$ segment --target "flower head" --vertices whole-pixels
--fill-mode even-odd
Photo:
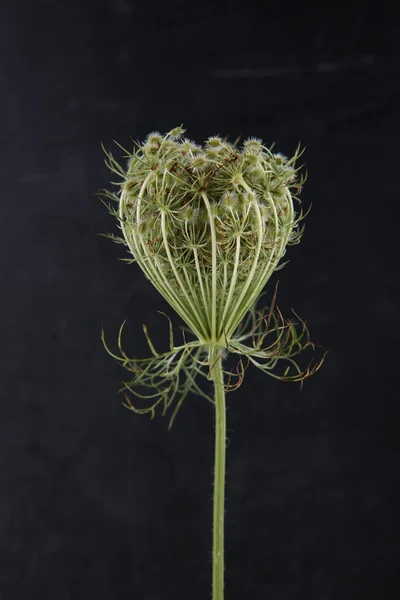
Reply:
[[[304,213],[296,214],[294,203],[305,179],[299,178],[296,163],[299,151],[290,159],[280,154],[274,154],[257,138],[246,139],[241,148],[217,136],[208,138],[203,147],[182,136],[185,129],[178,127],[163,135],[153,131],[129,156],[126,170],[107,152],[108,166],[121,180],[117,193],[102,191],[105,197],[116,202],[118,209],[108,208],[118,220],[123,237],[109,235],[113,240],[127,246],[131,255],[127,262],[136,262],[147,277],[187,324],[197,339],[175,346],[170,328],[170,351],[159,354],[144,329],[153,356],[148,359],[129,358],[120,346],[122,327],[118,339],[121,357],[115,357],[134,375],[131,382],[124,382],[125,391],[155,401],[148,409],[137,409],[127,400],[128,405],[133,411],[154,413],[155,407],[163,402],[165,412],[175,398],[177,403],[171,421],[190,390],[204,395],[194,378],[206,367],[211,374],[213,366],[206,358],[215,347],[243,357],[263,371],[271,374],[278,360],[288,361],[289,365],[282,375],[272,375],[284,380],[301,381],[320,368],[323,359],[313,367],[302,371],[293,358],[304,348],[312,346],[304,321],[299,335],[294,320],[285,321],[275,305],[275,294],[267,314],[256,311],[256,302],[272,273],[281,268],[287,245],[299,243],[303,230],[299,225]],[[237,373],[228,372],[227,392],[234,389],[242,382],[245,368],[241,357]],[[154,390],[147,396],[137,391],[138,387]],[[251,338],[252,345],[244,343]],[[232,377],[238,380],[232,385]]]
[[[153,131],[131,156],[127,172],[118,167],[122,180],[118,197],[119,206],[118,215],[125,242],[135,260],[149,279],[186,322],[201,341],[217,343],[223,339],[229,340],[245,314],[261,292],[265,284],[284,256],[288,244],[299,238],[298,224],[303,215],[296,216],[291,191],[300,187],[295,166],[296,154],[290,161],[280,154],[272,154],[257,137],[246,139],[241,149],[218,136],[209,137],[203,148],[183,136],[184,128],[178,127],[163,135]]]

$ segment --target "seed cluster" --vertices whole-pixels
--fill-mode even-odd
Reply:
[[[293,200],[297,198],[303,182],[299,177],[296,163],[299,153],[289,160],[281,154],[275,154],[258,139],[250,137],[239,147],[218,136],[211,137],[201,146],[184,137],[185,130],[178,127],[163,135],[154,131],[129,154],[128,166],[124,170],[109,154],[109,167],[122,177],[118,198],[118,216],[123,234],[122,240],[128,246],[135,260],[159,291],[182,317],[201,340],[217,342],[223,338],[229,340],[243,317],[262,290],[266,282],[284,255],[287,244],[298,243],[302,232],[298,226],[303,214],[295,215]]]

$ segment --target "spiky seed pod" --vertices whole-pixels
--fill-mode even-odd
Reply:
[[[206,155],[202,153],[201,154],[199,153],[192,158],[191,165],[192,170],[197,173],[202,173],[200,172],[205,171],[210,164],[208,160]]]
[[[182,212],[182,218],[189,223],[193,223],[197,220],[199,211],[198,210],[198,209],[191,204],[188,203],[183,209]]]
[[[239,204],[238,194],[234,191],[225,191],[222,196],[220,202],[221,205],[225,211],[229,211],[233,210],[237,208]]]
[[[298,153],[289,161],[278,154],[274,154],[256,138],[246,140],[241,149],[217,136],[208,138],[203,148],[182,137],[185,132],[181,126],[164,135],[154,132],[132,154],[126,171],[112,159],[110,165],[122,178],[119,195],[119,219],[124,238],[135,260],[153,284],[189,326],[202,344],[220,344],[229,342],[242,319],[259,295],[270,276],[277,269],[289,243],[297,243],[301,234],[297,226],[303,215],[296,215],[291,192],[294,188],[297,195],[301,186],[295,166]]]
[[[160,144],[162,140],[162,134],[157,131],[153,131],[147,135],[145,142],[146,146],[148,144],[152,145],[153,144]]]
[[[245,153],[258,155],[259,154],[260,154],[263,148],[263,145],[261,140],[253,137],[246,140],[243,145],[243,149]]]
[[[219,136],[210,136],[206,141],[206,147],[210,148],[217,149],[221,148],[223,141]]]
[[[274,156],[276,165],[280,165],[285,164],[288,160],[288,158],[284,155],[280,153],[275,153]]]
[[[182,136],[185,132],[185,131],[182,126],[179,126],[174,128],[167,134],[170,139],[173,140],[177,140],[182,137]]]
[[[192,154],[199,151],[201,149],[196,143],[191,140],[187,138],[184,138],[181,142],[181,146],[182,154],[190,153]]]

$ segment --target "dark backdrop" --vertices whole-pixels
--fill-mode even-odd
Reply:
[[[193,396],[185,402],[170,433],[165,419],[135,416],[122,407],[117,391],[123,373],[104,351],[100,339],[101,320],[111,342],[121,322],[127,317],[126,348],[139,355],[148,352],[140,324],[146,322],[156,344],[168,334],[164,320],[155,312],[166,305],[137,268],[118,261],[124,250],[96,233],[116,230],[114,222],[94,194],[109,183],[100,143],[117,152],[113,139],[124,145],[156,128],[164,132],[181,123],[198,143],[210,135],[257,136],[290,156],[301,141],[309,177],[303,193],[306,208],[312,203],[302,244],[289,250],[290,264],[270,281],[271,290],[279,275],[279,304],[286,313],[291,306],[307,320],[313,340],[330,350],[323,368],[299,390],[299,385],[282,383],[250,369],[241,389],[227,397],[229,434],[226,517],[226,599],[265,598],[269,600],[365,600],[398,596],[399,528],[396,488],[398,453],[398,305],[395,294],[398,229],[398,140],[400,132],[399,25],[381,3],[378,9],[344,10],[267,3],[257,11],[250,3],[163,3],[118,0],[3,2],[0,24],[1,198],[1,259],[0,548],[0,600],[138,599],[143,600],[201,599],[210,598],[213,434],[212,406]]]

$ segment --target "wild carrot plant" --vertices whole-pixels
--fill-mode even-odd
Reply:
[[[169,349],[161,353],[155,348],[145,326],[144,331],[151,354],[148,358],[130,358],[121,346],[122,324],[118,337],[119,354],[112,352],[106,344],[102,329],[102,340],[107,350],[131,375],[123,384],[124,406],[139,414],[148,413],[153,417],[159,408],[164,415],[171,406],[170,428],[185,398],[192,392],[210,400],[215,408],[215,447],[213,525],[213,567],[212,580],[213,600],[222,600],[224,592],[224,524],[226,421],[225,394],[237,388],[242,382],[249,363],[278,379],[301,382],[320,368],[324,357],[302,370],[297,363],[297,355],[307,347],[313,347],[305,323],[294,313],[294,319],[285,319],[276,305],[276,289],[266,310],[257,310],[257,301],[273,272],[281,268],[287,246],[297,244],[303,232],[303,218],[299,197],[304,180],[297,165],[299,149],[291,159],[269,149],[258,138],[248,138],[240,147],[218,136],[209,137],[202,146],[186,138],[182,127],[176,127],[164,135],[157,132],[150,133],[143,143],[135,143],[132,150],[126,150],[127,167],[120,165],[110,152],[106,152],[106,164],[118,179],[115,191],[101,190],[106,205],[118,222],[121,235],[108,234],[111,239],[126,246],[129,252],[128,262],[137,263],[145,275],[184,321],[182,341],[176,345],[172,325],[169,319]],[[213,394],[209,395],[201,383],[201,377],[213,381]],[[236,370],[226,370],[227,355],[237,357]],[[139,407],[131,399],[136,396],[147,402]]]

